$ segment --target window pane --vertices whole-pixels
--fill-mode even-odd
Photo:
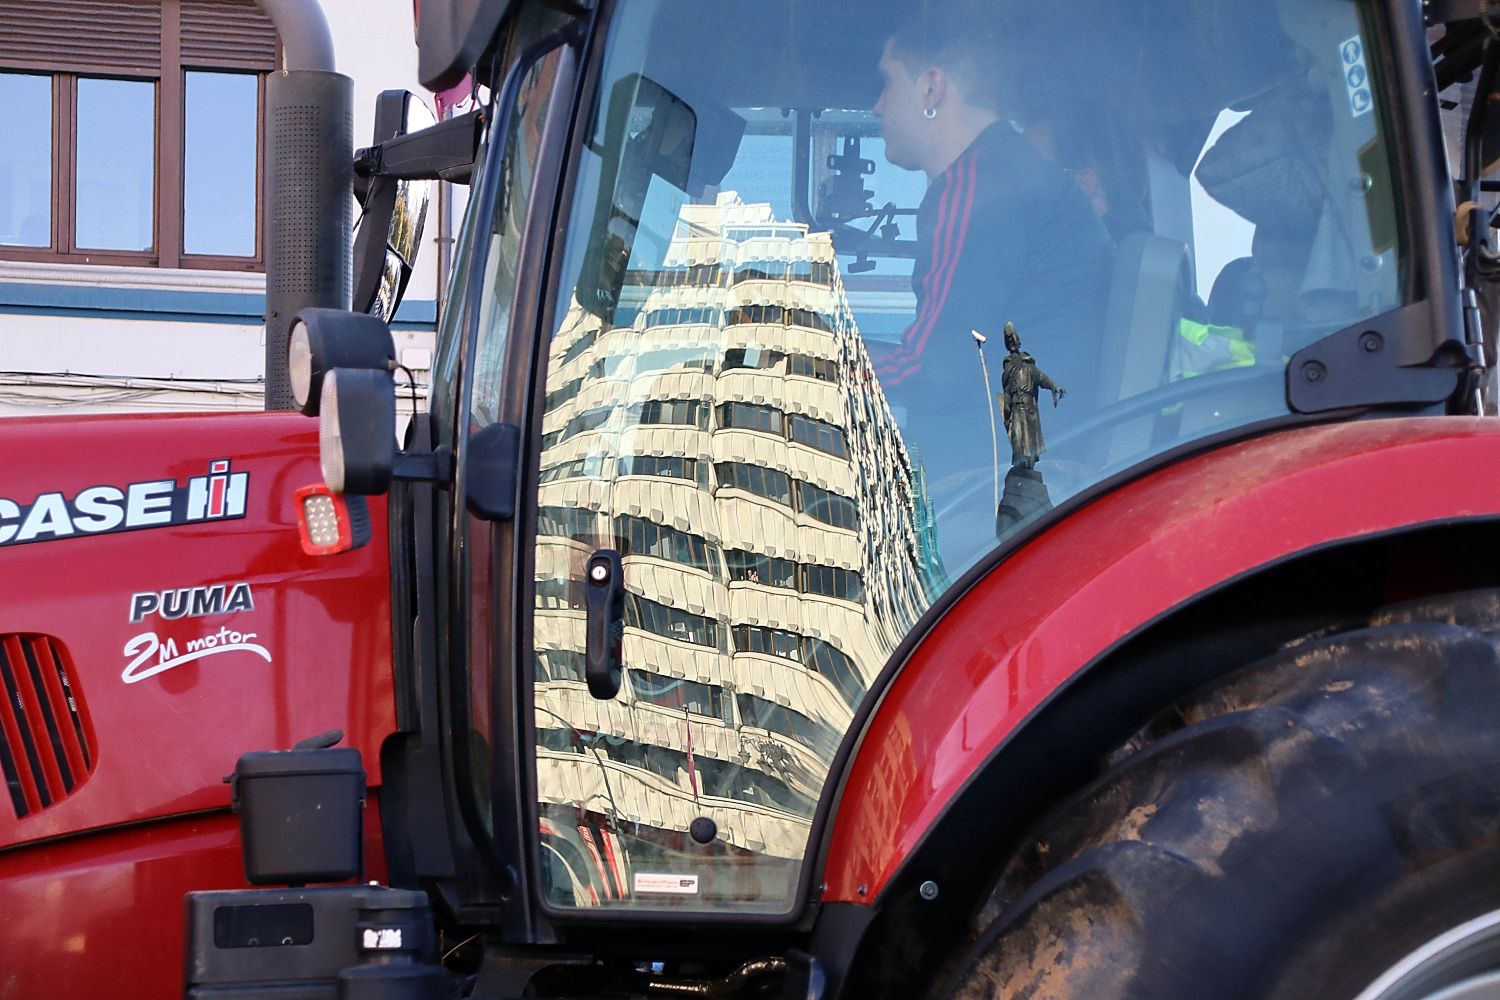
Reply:
[[[0,73],[0,133],[8,138],[0,147],[0,244],[45,247],[50,246],[52,116],[51,78],[46,76]]]
[[[149,81],[79,79],[77,103],[77,155],[76,244],[79,249],[150,250],[153,244],[155,117],[155,85]]]
[[[186,72],[183,248],[185,253],[251,257],[255,255],[256,227],[256,178],[258,115],[258,80],[253,74]]]

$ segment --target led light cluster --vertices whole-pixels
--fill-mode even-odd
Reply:
[[[300,488],[295,494],[299,534],[303,550],[310,555],[332,555],[355,547],[347,507],[342,497],[335,495],[323,483]]]
[[[304,516],[307,522],[309,538],[313,545],[319,547],[333,545],[338,542],[340,532],[339,523],[331,496],[313,495],[304,500]]]

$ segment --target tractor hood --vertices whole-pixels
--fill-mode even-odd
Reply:
[[[282,748],[334,728],[361,751],[372,784],[378,784],[379,741],[393,728],[389,579],[384,501],[371,501],[371,544],[336,556],[307,556],[300,546],[293,493],[319,481],[316,423],[301,416],[257,413],[231,416],[168,415],[42,418],[0,421],[0,747],[0,848],[230,805],[225,777],[246,751]]]

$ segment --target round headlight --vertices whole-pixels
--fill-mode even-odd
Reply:
[[[307,325],[300,319],[295,319],[289,334],[288,363],[290,385],[294,400],[299,409],[305,409],[309,398],[312,384],[312,353]]]
[[[328,372],[323,379],[319,407],[319,453],[321,470],[325,484],[335,493],[342,493],[345,485],[345,468],[341,426],[338,407],[337,370]]]

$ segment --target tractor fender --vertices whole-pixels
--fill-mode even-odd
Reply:
[[[1401,532],[1500,517],[1500,425],[1478,417],[1381,419],[1280,430],[1188,455],[1062,511],[1018,548],[999,550],[973,572],[888,666],[867,701],[873,705],[848,743],[849,762],[840,779],[820,853],[822,903],[869,908],[903,875],[935,827],[1044,709],[1134,635],[1214,592],[1302,554]],[[1053,725],[1054,739],[1068,739],[1067,725]],[[1048,782],[1045,767],[1032,781]]]

